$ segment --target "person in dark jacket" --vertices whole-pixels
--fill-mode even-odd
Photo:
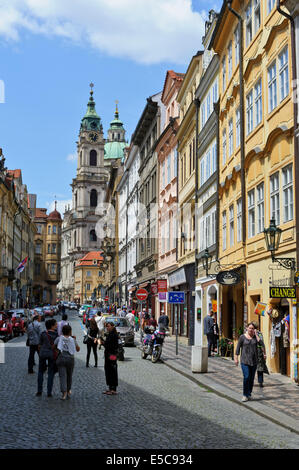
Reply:
[[[208,345],[208,357],[211,357],[211,352],[213,347],[214,339],[214,326],[213,313],[211,310],[208,315],[204,317],[204,333],[207,337]]]
[[[98,343],[97,339],[99,334],[99,331],[95,318],[91,318],[87,332],[88,337],[87,342],[87,352],[86,363],[86,367],[89,367],[89,362],[91,351],[92,348],[94,356],[95,363],[94,367],[97,367],[98,362],[97,347]]]
[[[118,384],[117,362],[118,340],[118,335],[115,326],[112,322],[107,322],[106,327],[108,332],[105,342],[101,337],[101,343],[104,344],[105,350],[104,356],[105,358],[105,367],[104,365],[106,380],[106,384],[110,388],[102,393],[109,395],[116,395],[118,391],[116,391]]]
[[[52,398],[52,391],[56,364],[54,358],[54,352],[55,348],[54,343],[58,336],[57,331],[57,321],[54,319],[50,319],[45,322],[46,330],[41,333],[39,347],[39,360],[38,383],[38,390],[35,396],[41,396],[43,388],[43,376],[48,366],[48,368],[47,396]]]

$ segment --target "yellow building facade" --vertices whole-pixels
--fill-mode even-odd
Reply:
[[[75,290],[74,297],[76,302],[80,304],[99,301],[103,292],[103,287],[105,283],[104,278],[105,275],[103,271],[100,267],[103,259],[99,251],[91,251],[80,260],[75,267]]]
[[[293,286],[294,272],[281,266],[278,262],[272,261],[270,252],[266,250],[264,231],[273,219],[282,232],[281,241],[275,257],[296,258],[295,222],[294,151],[293,133],[294,121],[291,88],[292,71],[291,62],[290,27],[288,20],[277,12],[274,3],[263,0],[246,2],[234,0],[231,7],[243,17],[243,91],[244,107],[240,108],[239,52],[240,42],[237,17],[223,4],[211,44],[219,56],[220,69],[219,174],[219,262],[231,269],[237,269],[242,280],[234,286],[220,286],[221,319],[220,324],[222,335],[236,341],[249,321],[256,321],[263,335],[267,352],[267,363],[271,372],[279,372],[297,380],[296,346],[294,342],[295,318],[292,300],[287,298],[274,299],[270,295],[270,286]],[[255,308],[258,301],[266,304],[265,315],[256,315]],[[272,332],[281,324],[281,335],[274,337]],[[244,120],[244,139],[242,135],[242,112]]]

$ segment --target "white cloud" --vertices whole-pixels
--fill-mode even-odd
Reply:
[[[68,206],[72,207],[72,199],[68,199],[70,200],[57,200],[57,204],[56,209],[61,214],[62,218],[65,211],[66,206]],[[47,203],[48,211],[48,213],[54,211],[55,207],[55,201],[54,201],[50,203]]]
[[[182,64],[189,63],[190,58],[200,49],[206,16],[204,12],[200,13],[192,11],[192,0],[42,0],[0,0],[0,35],[9,40],[19,40],[22,30],[28,30],[36,34],[40,34],[58,36],[88,45],[112,57],[127,58],[139,63],[150,64],[164,61]]]
[[[70,154],[67,156],[67,160],[72,162],[76,162],[77,160],[77,154]]]

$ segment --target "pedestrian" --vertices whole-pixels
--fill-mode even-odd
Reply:
[[[60,387],[62,395],[60,399],[64,400],[71,397],[71,392],[72,380],[74,365],[74,356],[76,351],[79,352],[80,348],[76,341],[76,337],[72,335],[72,330],[70,325],[64,325],[62,328],[62,334],[56,338],[54,343],[60,352],[57,358],[56,363],[57,364],[60,381]]]
[[[155,318],[155,316],[156,315],[152,314],[149,320],[148,325],[148,326],[152,326],[156,329],[158,324]]]
[[[251,399],[251,396],[254,383],[254,378],[257,367],[258,361],[258,343],[262,350],[265,358],[265,347],[263,342],[260,338],[253,322],[249,322],[246,333],[240,336],[237,346],[235,354],[235,363],[238,367],[238,357],[240,354],[240,348],[241,350],[241,366],[243,374],[243,396],[242,401],[245,402]]]
[[[59,322],[58,322],[57,326],[57,330],[58,336],[61,336],[62,334],[62,329],[64,325],[68,325],[69,324],[67,320],[68,317],[67,314],[63,314],[62,316],[62,320]]]
[[[212,354],[211,354],[214,342],[214,325],[213,314],[212,310],[210,310],[208,315],[204,317],[204,333],[207,337],[208,345],[208,357],[211,357]]]
[[[139,330],[139,320],[138,311],[137,313],[135,310],[131,312],[134,313],[135,323],[135,331],[138,332]]]
[[[89,367],[89,362],[91,350],[92,348],[93,352],[95,363],[94,367],[97,367],[98,362],[97,347],[98,342],[97,340],[99,332],[99,330],[95,319],[91,318],[88,330],[87,331],[88,338],[87,339],[87,350],[86,363],[86,367]]]
[[[38,383],[38,390],[35,396],[41,396],[43,389],[43,376],[48,367],[47,397],[52,397],[52,392],[54,377],[56,367],[55,358],[56,360],[55,348],[54,343],[57,337],[57,321],[53,318],[45,321],[46,331],[41,332],[39,347],[39,360]]]
[[[101,337],[101,342],[105,348],[104,358],[105,356],[105,367],[104,365],[106,380],[106,384],[110,388],[102,393],[109,395],[116,395],[117,393],[118,380],[117,365],[118,338],[118,335],[115,326],[113,322],[107,322],[106,325],[108,333],[105,342]]]
[[[134,329],[135,323],[135,317],[131,310],[127,313],[126,318],[127,318],[129,322],[131,327]]]
[[[64,314],[65,312],[65,307],[64,303],[62,304],[61,313]]]
[[[150,316],[149,315],[146,311],[142,313],[142,317],[141,328],[144,332],[145,327],[149,325]]]
[[[169,318],[167,314],[167,313],[162,312],[162,313],[159,318],[158,320],[158,324],[160,328],[160,325],[166,329],[168,329],[169,323]]]
[[[213,329],[213,348],[212,346],[213,352],[218,352],[218,346],[219,332],[219,328],[217,322],[216,314],[214,312],[213,317],[213,322],[214,320]]]
[[[29,375],[34,373],[33,367],[34,363],[35,353],[39,354],[38,353],[38,346],[40,342],[41,331],[41,327],[39,323],[40,319],[39,315],[35,315],[32,320],[29,324],[27,328],[27,343],[25,343],[29,346],[28,371]]]
[[[262,345],[259,341],[258,345],[257,343],[258,353],[257,372],[259,387],[263,389],[264,383],[264,373],[269,374],[269,372],[266,363],[266,358],[265,347],[261,346],[264,344],[263,337],[262,333],[258,330],[258,325],[256,322],[252,322],[255,327],[257,334],[262,341]]]

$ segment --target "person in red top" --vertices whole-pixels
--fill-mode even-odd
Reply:
[[[157,322],[155,318],[154,314],[152,314],[150,320],[149,318],[148,326],[154,326],[155,329],[157,326]]]

